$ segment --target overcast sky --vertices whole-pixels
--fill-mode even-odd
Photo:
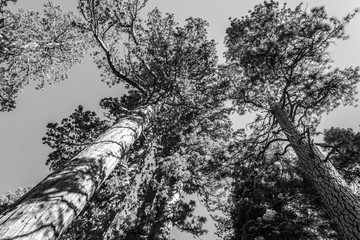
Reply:
[[[17,188],[35,184],[44,178],[49,172],[44,163],[51,149],[41,143],[41,139],[45,133],[47,122],[58,122],[63,118],[68,116],[80,104],[91,110],[99,111],[98,102],[104,97],[115,96],[122,96],[122,87],[110,88],[99,80],[99,72],[89,57],[84,59],[81,65],[75,67],[70,71],[69,78],[65,81],[51,86],[42,91],[36,91],[31,86],[26,88],[17,100],[17,107],[14,111],[7,113],[0,113],[0,150],[2,158],[0,162],[0,195],[9,190],[13,191]],[[201,17],[209,22],[209,37],[215,40],[218,44],[217,48],[220,58],[224,50],[223,42],[226,28],[229,24],[229,17],[235,18],[243,16],[257,4],[264,1],[233,0],[150,0],[146,9],[152,9],[156,6],[163,12],[174,13],[177,21],[181,23],[188,17]],[[331,50],[336,65],[340,67],[355,66],[360,65],[360,18],[358,15],[345,29],[350,36],[349,40],[337,43]],[[360,111],[352,107],[341,107],[324,117],[320,129],[327,128],[331,126],[351,128],[359,131]],[[348,0],[344,1],[332,0],[314,0],[308,1],[289,0],[287,6],[294,6],[302,2],[310,9],[315,6],[325,5],[326,9],[329,14],[340,18],[360,6],[360,0]],[[20,7],[37,11],[41,10],[44,0],[31,1],[27,0],[18,0],[17,4],[13,9]],[[57,0],[53,2],[61,5],[63,9],[76,11],[76,0]],[[233,118],[235,126],[243,126],[250,118]],[[203,237],[203,239],[212,239],[212,237]]]

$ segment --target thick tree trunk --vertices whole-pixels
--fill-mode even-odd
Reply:
[[[138,137],[156,112],[153,107],[149,106],[148,107],[140,109],[130,116],[121,120],[102,135],[90,146],[85,149],[80,153],[63,169],[52,173],[36,186],[0,218],[0,239],[30,239],[43,240],[56,239],[60,234],[81,211],[93,194],[110,174]]]
[[[342,177],[330,162],[325,160],[325,158],[318,148],[302,138],[298,131],[288,118],[284,110],[282,110],[280,104],[276,103],[271,105],[272,112],[289,141],[291,145],[298,157],[300,165],[305,174],[308,175],[318,192],[340,230],[344,238],[349,240],[360,239],[360,198],[355,194]]]

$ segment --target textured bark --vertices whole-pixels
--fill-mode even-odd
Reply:
[[[325,158],[318,148],[302,138],[299,132],[292,123],[291,123],[284,110],[281,109],[280,104],[276,103],[271,105],[272,112],[289,141],[291,145],[298,157],[300,165],[305,174],[309,177],[316,188],[331,215],[338,226],[344,239],[352,240],[356,239],[360,239],[360,199],[348,185],[332,164],[331,162],[325,160]]]
[[[140,109],[130,116],[121,120],[102,135],[91,145],[78,154],[65,168],[54,172],[47,177],[22,198],[9,210],[0,218],[0,239],[30,239],[43,240],[56,239],[60,234],[82,210],[87,202],[113,170],[138,137],[156,112],[153,107],[149,106],[148,107]]]
[[[169,194],[170,199],[167,201],[162,202],[159,208],[157,215],[156,222],[153,223],[150,230],[148,240],[166,240],[170,239],[170,235],[173,225],[172,219],[173,215],[172,210],[173,212],[173,207],[180,199],[181,195],[180,195],[182,190],[180,186],[180,188],[176,188],[174,182],[173,182],[170,189]]]

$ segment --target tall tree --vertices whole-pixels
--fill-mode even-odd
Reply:
[[[83,208],[88,200],[110,174],[116,165],[155,114],[156,110],[162,107],[176,108],[178,106],[184,106],[203,108],[218,100],[222,95],[208,95],[220,90],[222,86],[215,76],[216,58],[215,43],[207,39],[206,32],[207,23],[201,19],[189,18],[183,27],[178,26],[172,15],[163,16],[158,10],[151,11],[144,25],[139,17],[140,11],[144,7],[144,2],[136,1],[118,1],[110,0],[104,1],[84,0],[79,2],[79,9],[87,23],[75,22],[73,27],[80,28],[85,33],[92,33],[95,44],[101,49],[94,52],[95,59],[99,66],[104,69],[104,78],[111,83],[124,82],[138,92],[141,100],[133,115],[121,120],[96,140],[90,147],[86,148],[78,155],[63,169],[53,173],[38,185],[28,194],[10,211],[0,219],[0,238],[11,238],[20,237],[42,239],[55,239],[61,232]],[[25,221],[26,227],[20,227]]]
[[[259,143],[263,144],[265,148],[277,141],[288,141],[298,157],[300,167],[311,180],[338,226],[342,236],[346,239],[359,239],[360,233],[360,204],[358,198],[331,163],[317,148],[313,143],[312,136],[322,113],[331,111],[341,103],[350,104],[354,102],[356,85],[359,81],[359,68],[347,68],[342,70],[332,67],[330,54],[327,49],[333,41],[347,38],[343,29],[356,12],[345,17],[342,21],[327,15],[323,7],[315,8],[308,12],[300,5],[293,9],[281,6],[277,2],[271,1],[256,6],[250,14],[240,19],[232,19],[231,26],[227,29],[226,44],[228,49],[226,55],[233,78],[234,92],[232,96],[240,111],[247,110],[264,110],[268,113],[262,116],[264,123],[258,137]]]
[[[140,112],[135,113],[123,119],[113,126],[72,159],[72,161],[63,168],[54,172],[37,185],[4,215],[0,220],[0,234],[1,238],[15,238],[15,237],[27,239],[52,239],[57,238],[63,229],[68,226],[74,217],[79,214],[88,200],[114,169],[141,133],[142,129],[146,127],[153,112],[153,110],[149,107]]]
[[[134,189],[140,186],[139,190],[133,191],[132,195],[137,195],[136,203],[128,196],[129,203],[124,195],[119,196],[124,200],[118,201],[117,194],[127,194],[119,185],[110,184],[105,190],[101,189],[93,198],[85,210],[63,236],[62,239],[84,239],[101,238],[107,230],[106,238],[126,237],[124,239],[167,238],[173,224],[181,229],[197,235],[204,233],[200,226],[204,218],[195,217],[190,221],[186,220],[192,217],[193,203],[186,204],[179,196],[181,185],[185,184],[185,189],[189,183],[184,182],[183,178],[197,178],[196,170],[191,175],[185,172],[192,170],[187,168],[195,165],[196,158],[185,158],[180,156],[188,152],[186,150],[180,155],[177,151],[188,148],[183,139],[195,131],[201,135],[217,139],[229,132],[229,121],[220,102],[219,107],[215,108],[193,109],[186,107],[164,110],[161,116],[157,117],[145,134],[148,144],[152,144],[150,164],[144,174],[153,176],[145,178],[145,182],[129,186]],[[65,164],[90,141],[94,139],[107,125],[96,116],[94,112],[84,111],[81,106],[70,117],[62,120],[61,124],[48,124],[47,136],[42,140],[54,149],[47,162],[52,169],[60,168]],[[135,99],[130,94],[122,97],[120,101],[110,98],[102,100],[101,105],[108,110],[107,117],[114,120],[128,114],[124,109],[131,109]],[[120,169],[133,168],[140,169],[139,165],[135,166],[142,154],[128,157],[128,165],[121,163]],[[122,170],[113,175],[109,182],[122,182]],[[121,213],[117,213],[125,204],[128,213],[128,218]],[[110,226],[106,216],[110,216],[115,221]],[[144,146],[137,146],[135,151],[144,152]],[[136,213],[132,213],[131,208],[137,209]],[[219,124],[226,119],[225,124]],[[199,186],[194,186],[192,192]],[[207,139],[207,144],[211,142]],[[119,216],[115,217],[114,213]]]
[[[146,138],[142,139],[133,149],[131,154],[127,154],[127,163],[122,163],[106,182],[104,186],[95,194],[82,213],[62,236],[62,239],[111,239],[115,238],[142,239],[151,234],[157,236],[161,231],[166,239],[170,231],[173,220],[181,214],[184,221],[193,209],[186,207],[186,203],[182,203],[179,197],[180,191],[177,186],[181,185],[176,176],[180,174],[177,168],[170,168],[171,162],[175,160],[178,166],[185,164],[179,157],[171,159],[171,155],[178,147],[181,134],[189,128],[189,124],[200,121],[201,115],[198,109],[189,109],[185,107],[180,111],[169,111],[152,123],[151,127],[145,131]],[[61,124],[48,124],[48,130],[43,142],[55,149],[49,156],[47,163],[54,170],[64,167],[76,153],[81,151],[85,146],[106,128],[108,124],[97,117],[94,112],[86,111],[80,106],[72,115],[62,120]],[[120,109],[131,108],[135,101],[131,94],[122,97],[120,101],[112,98],[103,99],[100,104],[108,110],[108,119],[119,118],[129,113]],[[134,182],[134,176],[141,171],[151,177],[145,177],[145,183]],[[148,166],[144,172],[143,167],[144,163],[139,160],[147,156],[147,151],[151,151],[150,158],[146,161]],[[189,223],[184,229],[197,235],[201,232],[194,229]],[[144,152],[146,145],[154,147]],[[150,132],[161,132],[161,134],[151,135]],[[177,220],[177,225],[184,225],[182,221]],[[175,206],[181,206],[182,206],[173,213]],[[122,213],[121,209],[125,209],[129,214]],[[126,177],[131,181],[123,181]],[[133,213],[132,209],[136,209],[137,213]]]
[[[69,227],[62,235],[61,239],[102,239],[115,217],[121,207],[126,195],[132,193],[131,189],[135,185],[129,183],[133,182],[137,172],[137,164],[141,164],[144,153],[133,154],[134,149],[143,148],[145,150],[143,138],[141,138],[126,155],[125,159],[115,169],[96,194],[93,196],[80,215]],[[103,132],[111,126],[112,120],[100,120],[95,112],[85,111],[81,105],[68,118],[64,118],[60,124],[52,123],[48,123],[46,136],[43,138],[43,142],[55,150],[50,153],[46,163],[53,170],[57,170],[65,167],[75,155],[80,152],[93,141]],[[129,112],[121,111],[121,104],[114,104],[115,100],[111,99],[104,99],[101,103],[102,107],[112,106],[120,118],[129,115]],[[121,100],[127,99],[124,95]],[[131,107],[131,104],[126,107]]]

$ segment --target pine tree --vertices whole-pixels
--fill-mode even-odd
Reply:
[[[0,223],[0,237],[8,237],[25,236],[29,238],[52,239],[58,236],[61,232],[83,208],[88,200],[110,174],[120,160],[139,136],[148,123],[153,121],[155,115],[161,116],[159,109],[170,109],[185,106],[191,108],[204,108],[211,107],[222,98],[221,92],[224,87],[216,76],[216,65],[215,42],[207,40],[206,31],[207,23],[201,19],[189,18],[186,22],[185,26],[181,27],[175,22],[172,15],[163,16],[157,9],[149,13],[148,18],[143,25],[139,17],[140,11],[144,6],[144,2],[136,1],[85,1],[79,1],[79,9],[85,22],[76,20],[72,25],[75,29],[81,29],[81,33],[93,35],[93,39],[88,41],[96,48],[93,54],[96,62],[103,71],[103,78],[110,84],[125,82],[126,86],[132,89],[140,99],[136,109],[132,110],[133,114],[121,120],[96,140],[92,143],[92,147],[86,148],[64,168],[53,173],[33,189],[14,210],[1,218]],[[27,222],[27,226],[20,229],[22,219],[33,219]],[[87,169],[86,176],[79,177]],[[26,213],[21,207],[30,211]],[[34,210],[38,213],[34,218]],[[110,145],[115,148],[109,150]],[[6,227],[11,226],[12,231]],[[93,154],[88,157],[87,153]]]
[[[93,197],[84,210],[63,235],[61,239],[114,239],[119,238],[130,239],[161,238],[168,239],[173,224],[181,229],[199,235],[205,232],[201,227],[204,218],[191,217],[194,206],[192,202],[186,204],[180,197],[182,193],[183,177],[184,171],[188,171],[187,166],[198,159],[191,158],[188,163],[178,154],[173,155],[182,148],[187,149],[181,138],[193,133],[193,126],[201,127],[202,134],[206,136],[210,133],[214,138],[222,136],[212,130],[206,132],[206,125],[212,125],[222,118],[227,120],[227,115],[218,113],[222,110],[221,104],[219,109],[190,109],[183,107],[174,112],[174,108],[163,114],[145,131],[146,138],[142,138],[141,144],[136,145],[127,157],[127,163],[120,164],[103,186]],[[84,111],[80,105],[70,117],[63,119],[61,124],[48,123],[48,131],[43,141],[55,150],[50,154],[47,163],[54,170],[66,166],[73,156],[79,152],[100,133],[109,126],[111,121],[122,117],[128,113],[120,109],[131,109],[135,99],[130,94],[122,97],[120,101],[117,99],[109,98],[101,100],[101,106],[107,110],[107,121],[101,121],[94,112]],[[129,169],[138,169],[132,172],[132,180],[126,183],[121,180]],[[146,177],[139,183],[134,182],[134,174],[140,174],[141,170],[146,175],[152,177]],[[229,125],[217,125],[216,131],[220,132],[224,127],[229,129]],[[150,157],[145,158],[143,164],[139,165],[139,159],[147,156],[146,152],[151,152]],[[150,146],[155,146],[144,152]],[[144,169],[144,163],[148,166]],[[122,213],[125,209],[127,214]],[[134,200],[133,196],[137,196]]]
[[[347,68],[342,70],[332,67],[328,48],[333,41],[347,38],[343,29],[356,12],[345,17],[342,21],[332,17],[328,17],[323,7],[315,8],[308,12],[299,5],[293,10],[285,6],[281,7],[277,2],[271,1],[256,6],[250,14],[240,19],[233,19],[230,26],[227,30],[226,44],[228,48],[226,55],[229,62],[229,70],[235,87],[232,97],[240,112],[246,110],[264,110],[268,113],[261,116],[264,123],[259,131],[258,142],[263,145],[265,149],[277,141],[288,142],[298,157],[299,165],[314,185],[345,239],[359,239],[360,219],[360,203],[356,195],[335,168],[313,143],[312,137],[322,113],[331,111],[341,103],[352,104],[355,100],[355,88],[360,79],[359,68]]]

